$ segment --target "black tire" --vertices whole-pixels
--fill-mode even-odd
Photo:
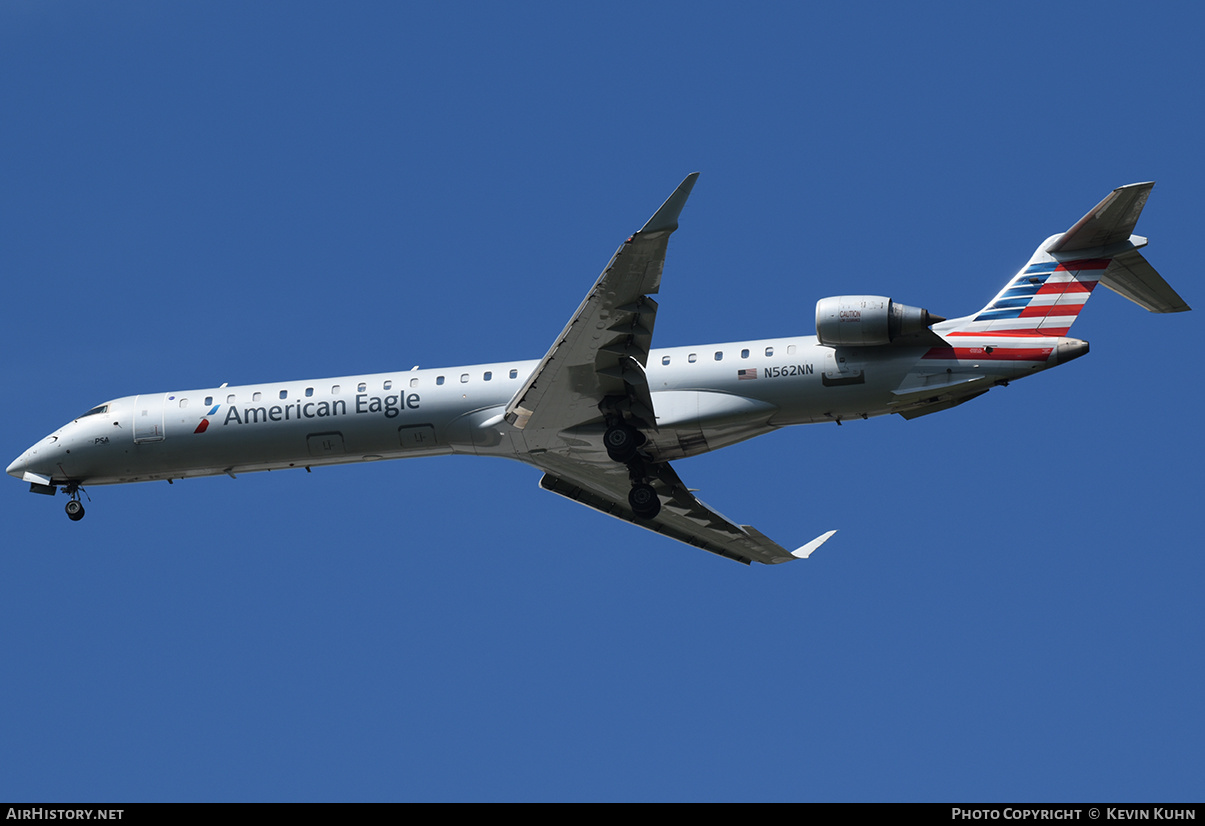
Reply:
[[[83,518],[85,511],[82,503],[77,500],[71,500],[65,505],[65,510],[69,518],[73,521],[78,521]]]
[[[653,519],[659,514],[661,507],[659,498],[654,488],[647,484],[638,484],[633,486],[629,493],[629,503],[638,518],[645,519]]]
[[[639,432],[626,425],[618,425],[608,429],[604,435],[604,443],[609,457],[616,462],[626,464],[634,457],[638,448],[643,441]]]

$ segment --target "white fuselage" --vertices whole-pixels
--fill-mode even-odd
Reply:
[[[10,475],[60,484],[101,485],[457,453],[528,459],[527,433],[502,420],[505,407],[539,363],[533,360],[148,394],[115,399],[65,425],[31,447],[7,468]],[[984,388],[1029,375],[1080,354],[1087,347],[1073,338],[1029,339],[1024,354],[1000,357],[1017,342],[986,336],[960,341],[956,352],[941,353],[931,346],[829,347],[810,336],[652,350],[645,369],[658,421],[645,449],[658,461],[700,454],[788,425],[872,417],[900,411],[901,400],[915,404],[926,385],[942,386],[953,380],[983,379]],[[558,452],[589,464],[609,461],[601,445],[602,422],[560,432]]]

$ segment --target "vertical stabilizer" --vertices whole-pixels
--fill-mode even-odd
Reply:
[[[1065,337],[1098,283],[1154,312],[1179,312],[1191,309],[1139,252],[1147,240],[1132,233],[1154,185],[1153,181],[1118,187],[1064,233],[1046,238],[1027,263],[983,309],[944,332],[1014,336]]]

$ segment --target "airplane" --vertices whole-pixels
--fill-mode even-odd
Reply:
[[[951,320],[882,296],[846,295],[824,298],[816,304],[816,335],[652,349],[652,337],[667,245],[699,174],[688,175],[642,228],[623,242],[543,358],[378,374],[152,393],[114,399],[94,407],[31,446],[6,469],[38,494],[67,493],[66,514],[76,522],[85,515],[79,492],[89,486],[190,478],[433,455],[462,454],[509,457],[542,470],[540,487],[619,519],[735,561],[775,564],[808,557],[836,532],[830,530],[791,552],[748,525],[736,524],[696,498],[670,464],[788,426],[898,414],[908,420],[955,407],[1001,386],[1085,355],[1089,344],[1067,333],[1096,286],[1103,285],[1152,312],[1173,313],[1191,309],[1140,253],[1148,239],[1132,234],[1154,182],[1132,184],[1115,189],[1072,227],[1043,241],[1027,262],[980,311]]]

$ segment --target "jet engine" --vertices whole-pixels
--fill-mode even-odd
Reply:
[[[923,332],[931,325],[946,320],[923,309],[893,302],[889,297],[861,295],[822,298],[816,305],[816,326],[819,343],[830,346],[869,346],[886,345],[899,338]]]

